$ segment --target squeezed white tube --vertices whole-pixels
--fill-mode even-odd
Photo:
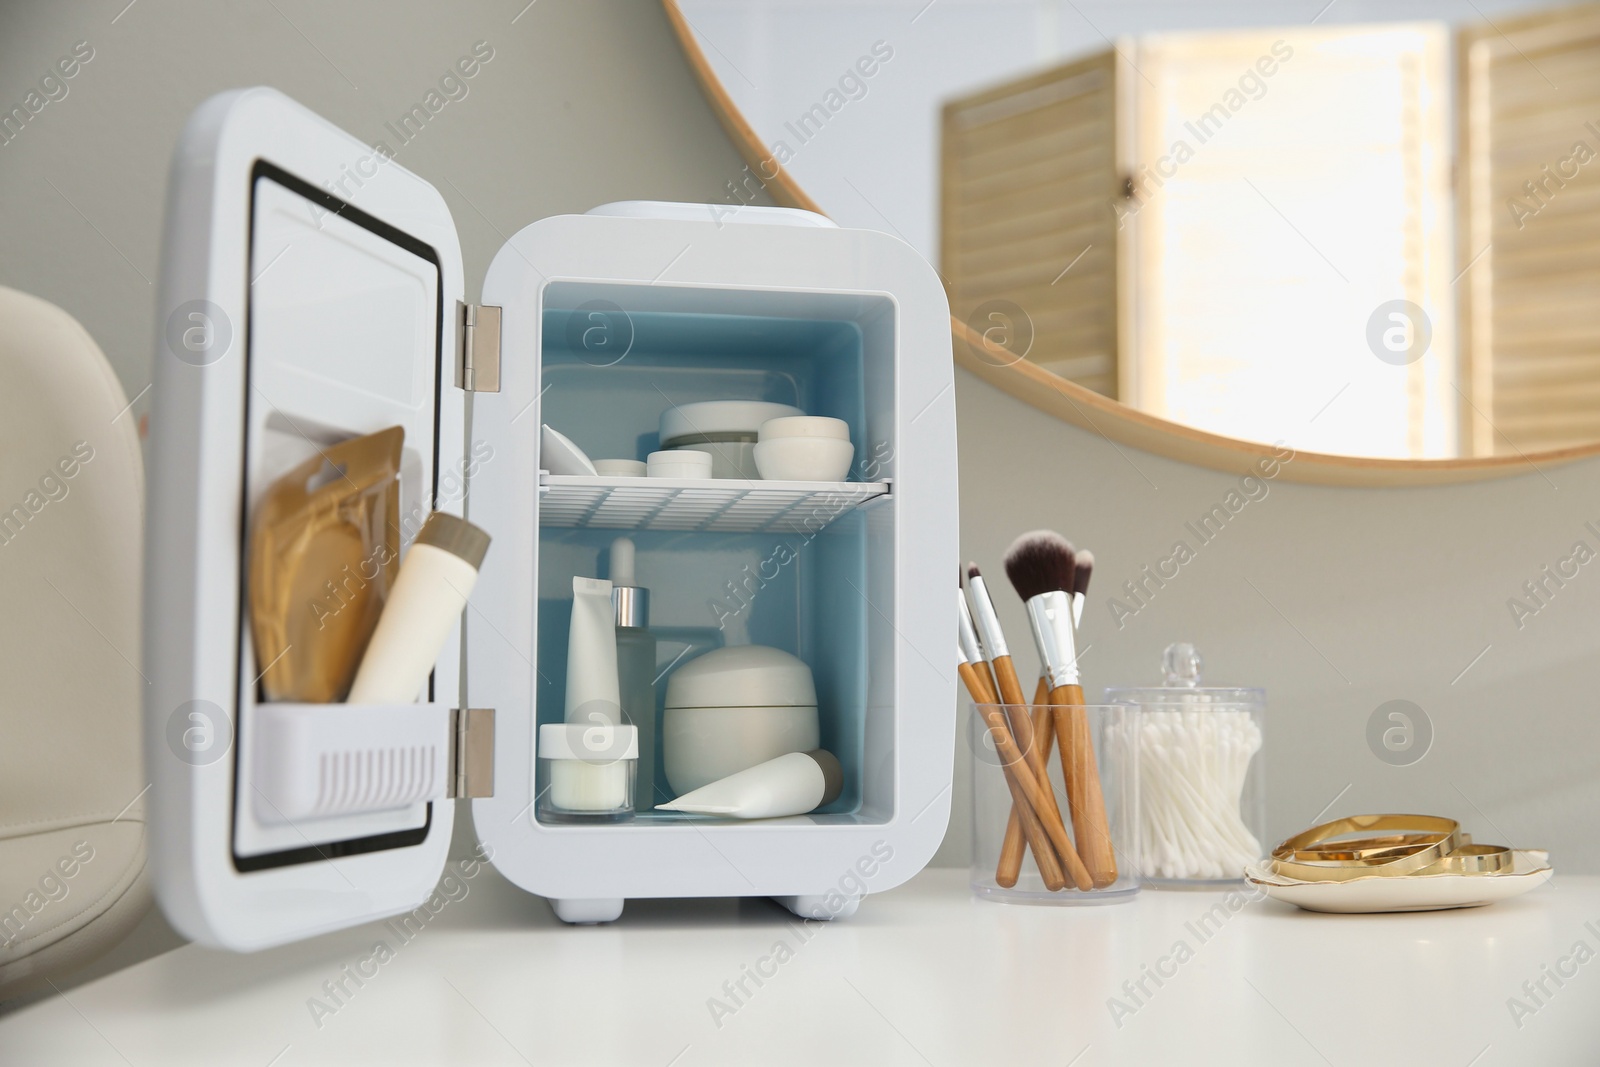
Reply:
[[[575,576],[573,580],[574,597],[569,635],[564,717],[566,722],[590,725],[622,725],[615,618],[612,596],[612,581]]]
[[[346,702],[358,704],[413,703],[430,675],[450,631],[463,610],[476,581],[491,538],[484,531],[458,517],[444,512],[432,512],[408,550],[362,659]]]
[[[789,753],[713,782],[667,803],[656,805],[657,809],[746,819],[769,818],[804,814],[835,800],[842,792],[843,776],[838,760],[830,753],[818,748],[809,752]]]

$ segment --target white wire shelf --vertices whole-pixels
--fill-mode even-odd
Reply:
[[[814,532],[890,492],[889,482],[856,483],[852,482],[752,481],[725,479],[678,479],[631,477],[558,476],[540,472],[540,525],[553,528],[733,532]]]

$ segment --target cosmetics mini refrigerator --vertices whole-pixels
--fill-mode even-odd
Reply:
[[[249,951],[404,912],[429,898],[446,864],[457,800],[470,804],[478,854],[569,922],[616,919],[628,897],[771,896],[801,915],[843,919],[863,897],[906,881],[930,859],[947,826],[954,747],[954,627],[947,582],[957,564],[956,457],[948,305],[936,274],[908,245],[881,233],[843,229],[811,213],[730,205],[622,204],[536,221],[515,233],[492,260],[478,304],[469,304],[456,226],[438,189],[273,89],[226,92],[197,109],[176,150],[169,189],[153,394],[144,625],[145,754],[152,781],[152,871],[165,915],[192,940]],[[562,720],[572,578],[605,576],[607,546],[622,535],[633,539],[664,660],[744,643],[772,646],[805,660],[815,677],[820,745],[836,755],[844,778],[836,799],[808,815],[746,822],[650,810],[618,823],[549,822],[541,810],[537,727]],[[267,485],[341,442],[395,425],[404,429],[398,480],[402,554],[431,510],[463,515],[493,538],[478,581],[419,702],[395,705],[268,702],[251,637],[247,564],[252,515]],[[846,421],[856,449],[852,476],[842,483],[560,475],[541,463],[541,425],[550,423],[592,456],[642,456],[654,448],[661,411],[721,398],[777,402]],[[338,588],[329,582],[323,612],[339,610]]]

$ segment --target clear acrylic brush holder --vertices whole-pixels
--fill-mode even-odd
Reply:
[[[1029,705],[973,705],[967,734],[972,774],[972,840],[969,883],[976,896],[1001,903],[1064,906],[1098,905],[1130,901],[1140,892],[1140,872],[1137,866],[1136,823],[1137,760],[1112,763],[1107,738],[1125,730],[1134,710],[1123,706],[1080,706],[1077,710],[1087,722],[1091,755],[1105,816],[1105,839],[1116,871],[1102,884],[1083,890],[1070,883],[1053,891],[1043,879],[1031,847],[1023,847],[1020,863],[1001,864],[1014,805],[1006,774],[1007,761],[998,749],[984,713],[997,711],[1013,724],[1019,716],[1032,716],[1039,710]],[[1063,833],[1070,837],[1075,852],[1080,852],[1088,824],[1075,819],[1057,742],[1052,739],[1045,747],[1050,786]]]
[[[1260,862],[1266,846],[1264,760],[1265,691],[1258,688],[1200,687],[1201,660],[1191,645],[1171,645],[1165,652],[1166,687],[1108,687],[1105,701],[1130,707],[1133,711],[1107,734],[1108,758],[1113,764],[1135,762],[1139,769],[1136,862],[1146,883],[1156,887],[1201,889],[1242,881],[1245,867]]]

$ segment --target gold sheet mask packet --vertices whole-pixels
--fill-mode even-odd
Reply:
[[[269,702],[341,702],[348,693],[396,573],[399,559],[399,472],[404,429],[397,426],[330,446],[276,480],[262,495],[252,520],[249,548],[249,615],[264,698]]]

